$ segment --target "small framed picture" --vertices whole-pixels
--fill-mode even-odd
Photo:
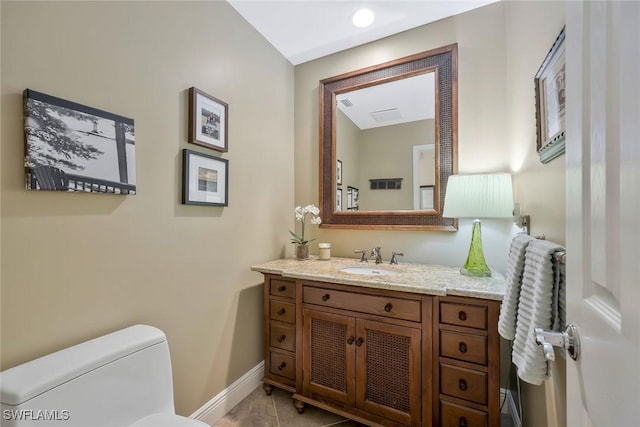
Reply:
[[[336,208],[336,212],[338,212],[342,211],[342,189],[338,188],[336,192],[336,205],[335,203]]]
[[[537,152],[539,153],[541,162],[546,163],[565,152],[565,116],[566,112],[565,77],[565,29],[563,28],[543,62],[534,79],[535,89],[536,108]]]
[[[228,181],[229,175],[228,164],[228,160],[193,151],[184,148],[183,153],[183,187],[182,204],[188,204],[218,206],[228,206]]]
[[[342,183],[342,162],[341,160],[337,160],[336,165],[336,181],[337,185],[341,185]]]
[[[223,152],[228,152],[228,104],[192,86],[189,90],[189,135],[188,142],[199,145],[218,151]]]

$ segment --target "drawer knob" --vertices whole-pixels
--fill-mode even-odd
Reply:
[[[462,353],[466,353],[468,350],[466,343],[462,342],[460,342],[459,345],[459,351]]]
[[[459,320],[464,321],[468,320],[467,319],[467,315],[465,311],[460,311],[458,314],[458,316]]]
[[[386,312],[390,312],[392,309],[392,305],[391,303],[387,303],[384,308],[384,309]]]
[[[277,312],[278,315],[280,316],[284,315],[286,311],[285,308],[280,308]]]
[[[284,335],[282,335],[276,340],[280,343],[281,343],[286,339],[286,335],[282,334]]]
[[[325,302],[330,299],[330,294],[326,293],[328,294],[323,295],[321,299],[323,300],[321,301],[325,301]]]
[[[352,345],[354,343],[355,339],[353,336],[350,336],[347,341],[348,346],[349,345]]]
[[[282,286],[279,286],[277,290],[279,291],[277,292],[282,292],[286,291],[287,287],[284,285],[280,285]]]
[[[358,338],[356,342],[355,343],[357,347],[358,345],[358,347],[362,346],[363,342],[363,339],[362,338]]]
[[[277,369],[278,371],[282,371],[286,366],[286,362],[281,362],[277,367]]]
[[[459,420],[459,427],[468,427],[467,419],[464,417],[460,417]]]
[[[464,379],[460,379],[458,385],[460,390],[463,391],[467,391],[468,387],[467,383]]]

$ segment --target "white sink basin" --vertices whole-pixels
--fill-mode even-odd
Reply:
[[[346,273],[362,275],[381,275],[379,276],[386,275],[397,275],[399,272],[379,268],[361,267],[348,267],[340,269],[341,272]]]

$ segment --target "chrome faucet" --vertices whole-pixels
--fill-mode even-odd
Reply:
[[[382,263],[381,247],[374,247],[371,252],[370,256],[373,257],[375,257],[375,263],[378,264]]]
[[[368,262],[366,253],[367,254],[366,250],[357,250],[353,252],[356,254],[361,254],[361,258],[360,262]]]

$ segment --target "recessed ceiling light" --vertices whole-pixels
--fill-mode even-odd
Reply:
[[[373,12],[369,9],[364,8],[357,11],[353,16],[352,21],[354,25],[358,27],[363,28],[370,26],[375,20],[375,16]]]

